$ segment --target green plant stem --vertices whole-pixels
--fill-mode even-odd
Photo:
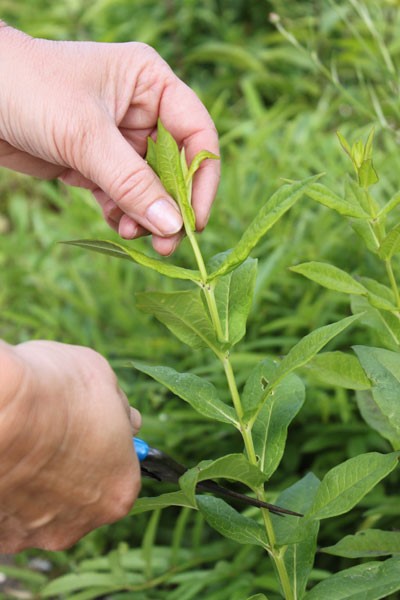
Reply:
[[[186,233],[192,247],[194,254],[202,279],[202,286],[210,315],[218,341],[222,342],[222,343],[227,341],[223,332],[221,322],[219,316],[214,293],[214,289],[208,282],[208,276],[205,264],[200,249],[193,231],[185,224]]]
[[[244,413],[232,366],[228,353],[221,353],[216,354],[222,363],[230,392],[233,404],[240,423],[240,429],[248,459],[251,464],[257,466],[258,462],[254,446],[251,430],[251,426],[243,422]],[[229,341],[224,337],[222,326],[217,307],[214,292],[214,287],[208,283],[208,276],[205,264],[198,244],[193,231],[190,228],[186,222],[185,227],[187,236],[191,244],[194,254],[202,279],[202,287],[215,331],[219,341],[224,342]],[[284,595],[286,600],[295,600],[288,573],[283,559],[283,555],[282,551],[276,549],[276,538],[269,512],[267,509],[261,509],[265,528],[269,544],[268,552],[275,564],[277,570]],[[265,496],[264,487],[260,486],[256,491],[257,498],[262,501],[265,501]]]
[[[399,291],[396,280],[394,274],[392,265],[390,259],[389,259],[385,261],[385,263],[386,269],[390,283],[391,286],[395,297],[396,306],[400,309],[400,296]]]

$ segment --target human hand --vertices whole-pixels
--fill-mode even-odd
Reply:
[[[58,551],[70,546],[92,529],[124,517],[131,507],[140,490],[140,470],[132,442],[132,435],[136,434],[140,426],[140,414],[130,408],[123,392],[119,389],[115,375],[105,359],[91,349],[52,342],[34,341],[12,347],[0,342],[0,457],[0,553],[13,553],[32,547]]]
[[[189,163],[200,150],[205,149],[218,154],[218,138],[210,116],[194,92],[175,76],[171,69],[153,49],[141,43],[112,44],[85,42],[60,42],[32,38],[1,23],[0,24],[0,165],[43,178],[59,178],[67,184],[90,189],[102,208],[106,220],[123,238],[132,239],[151,232],[154,247],[160,254],[168,255],[175,249],[181,238],[182,219],[174,202],[143,158],[146,152],[148,136],[155,136],[158,117],[171,133],[180,147],[184,145]],[[219,180],[219,161],[206,160],[201,166],[194,179],[193,200],[197,229],[202,230],[206,225]]]

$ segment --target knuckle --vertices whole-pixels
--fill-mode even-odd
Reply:
[[[140,480],[134,480],[130,479],[128,486],[125,482],[125,486],[117,486],[118,492],[113,498],[111,498],[104,510],[103,517],[104,515],[104,523],[113,523],[127,516],[133,505],[140,491],[141,485]]]
[[[119,207],[126,212],[126,209],[136,209],[140,211],[140,205],[144,203],[146,197],[149,197],[154,181],[146,165],[144,164],[138,166],[134,171],[130,170],[128,174],[122,174],[115,179],[111,191],[111,195]],[[131,204],[134,203],[134,208]]]

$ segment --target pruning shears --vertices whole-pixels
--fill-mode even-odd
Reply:
[[[157,449],[151,447],[143,440],[135,437],[133,441],[136,453],[140,463],[142,475],[163,482],[178,483],[179,478],[187,471],[187,468],[175,461],[172,457]],[[241,503],[267,509],[271,512],[278,515],[290,515],[300,517],[304,516],[302,514],[268,503],[259,500],[226,488],[218,484],[211,480],[206,480],[197,484],[196,491],[205,491],[231,498]]]

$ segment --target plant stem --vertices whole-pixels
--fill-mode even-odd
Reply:
[[[394,274],[392,265],[390,259],[389,259],[385,261],[385,263],[387,272],[390,283],[395,297],[395,300],[397,308],[400,308],[400,296],[399,291],[396,280]]]
[[[202,279],[202,286],[212,322],[217,336],[218,341],[222,342],[222,343],[227,341],[222,329],[222,327],[218,312],[214,293],[214,289],[208,282],[208,275],[202,254],[193,231],[185,224],[186,233],[192,247],[194,254]]]
[[[241,432],[246,452],[249,462],[253,465],[258,466],[258,461],[254,446],[251,430],[251,426],[243,422],[244,412],[236,382],[231,362],[230,363],[229,353],[220,353],[216,354],[222,363],[234,407],[239,420]],[[220,342],[226,342],[228,341],[224,335],[221,322],[219,315],[214,293],[214,287],[208,283],[208,276],[205,264],[198,244],[193,231],[185,224],[186,234],[191,244],[194,254],[202,279],[202,287],[205,297],[215,332]],[[269,512],[267,509],[261,509],[264,524],[269,544],[268,552],[275,564],[285,599],[286,600],[295,600],[288,573],[283,558],[282,550],[276,548],[276,538]],[[257,498],[262,501],[265,501],[265,496],[264,487],[260,486],[256,491]]]

